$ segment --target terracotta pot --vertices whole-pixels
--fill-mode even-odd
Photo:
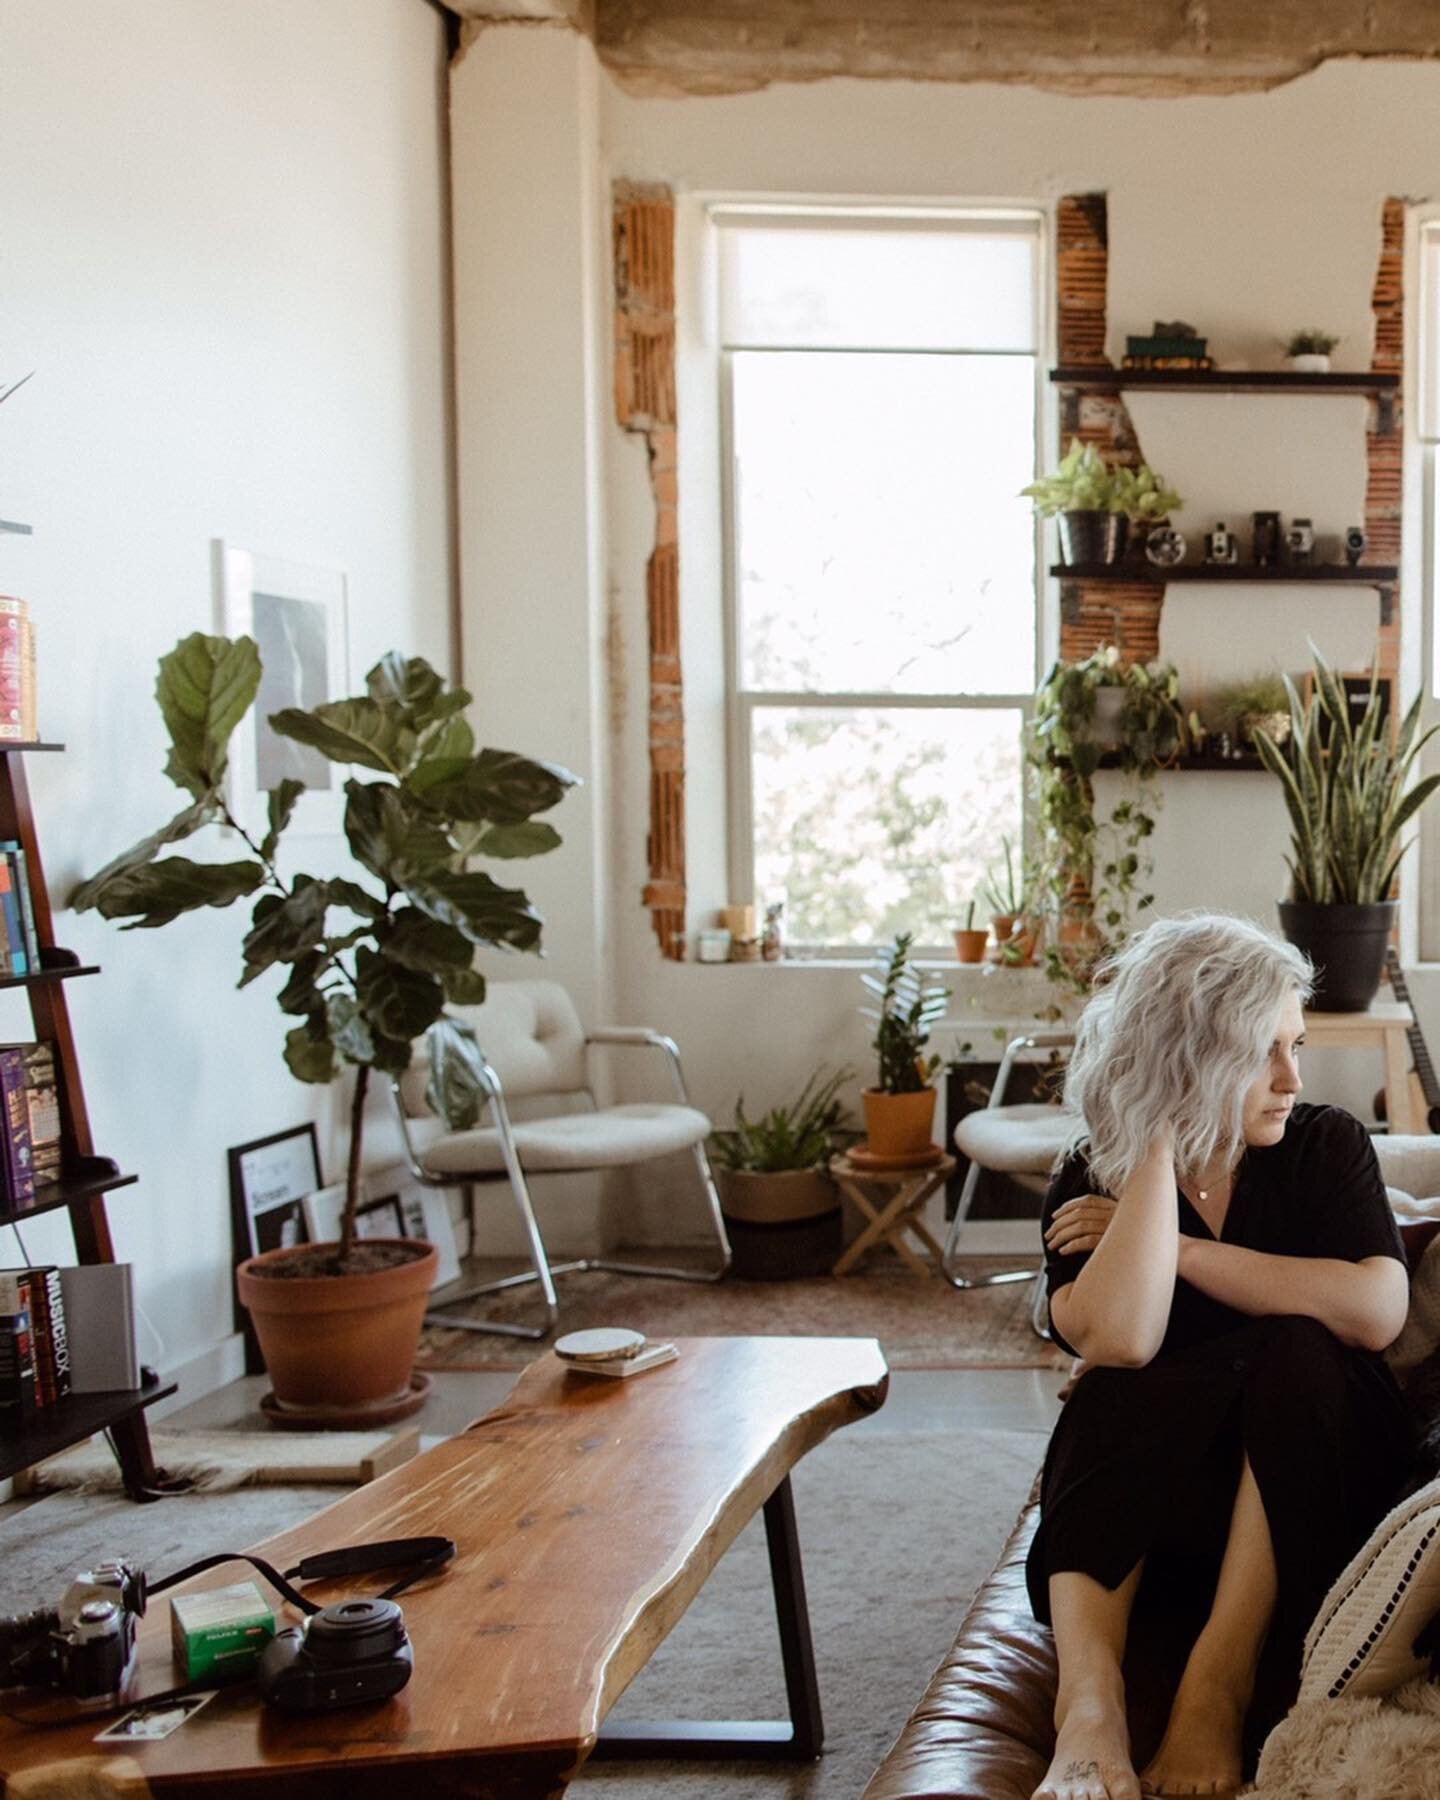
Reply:
[[[953,931],[953,936],[957,960],[961,963],[976,964],[983,962],[989,938],[987,930],[958,928]]]
[[[992,917],[994,941],[988,952],[989,960],[1007,967],[1028,966],[1035,962],[1043,930],[1043,919],[1033,919],[1024,914],[1002,915]]]
[[[380,1271],[353,1275],[286,1278],[267,1277],[262,1270],[314,1248],[308,1245],[273,1250],[242,1262],[235,1273],[240,1300],[250,1313],[279,1407],[336,1411],[403,1399],[408,1390],[419,1336],[438,1257],[434,1247],[426,1245],[424,1254]],[[367,1244],[417,1249],[412,1239],[374,1239]]]
[[[867,1129],[867,1148],[877,1156],[905,1156],[922,1152],[931,1144],[937,1090],[928,1087],[916,1092],[892,1094],[873,1088],[863,1089],[862,1098]]]

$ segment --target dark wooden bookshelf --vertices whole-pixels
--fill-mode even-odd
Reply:
[[[7,1479],[35,1463],[101,1431],[109,1431],[130,1421],[143,1429],[143,1408],[176,1392],[176,1384],[163,1382],[150,1372],[139,1388],[70,1395],[33,1413],[18,1426],[0,1427],[0,1479]]]
[[[1221,773],[1268,773],[1257,754],[1248,752],[1239,756],[1224,757],[1207,751],[1189,753],[1160,766],[1158,773],[1202,772]],[[1108,770],[1122,767],[1122,758],[1118,752],[1107,752],[1101,756],[1100,768]]]
[[[1194,392],[1344,393],[1380,394],[1397,392],[1401,380],[1397,372],[1368,371],[1308,373],[1290,371],[1122,369],[1073,365],[1051,370],[1051,383],[1109,392],[1146,389]]]
[[[1215,584],[1237,583],[1324,584],[1387,586],[1398,582],[1399,572],[1397,565],[1320,563],[1316,564],[1178,564],[1166,569],[1143,559],[1111,563],[1051,564],[1049,573],[1062,579],[1161,586],[1183,582]]]
[[[0,839],[18,840],[24,852],[41,967],[31,975],[5,978],[3,985],[24,988],[35,1039],[52,1046],[61,1121],[61,1180],[38,1186],[33,1200],[21,1208],[0,1207],[0,1223],[11,1224],[61,1209],[68,1211],[78,1263],[113,1263],[115,1256],[104,1196],[139,1179],[95,1151],[66,995],[66,983],[71,977],[99,973],[55,941],[51,908],[25,768],[26,753],[60,752],[64,745],[42,741],[22,744],[0,742]],[[106,1429],[118,1458],[125,1489],[134,1500],[153,1499],[178,1487],[154,1463],[144,1413],[145,1407],[175,1390],[148,1373],[140,1388],[104,1394],[72,1395],[0,1429],[0,1478],[4,1478],[91,1435]]]

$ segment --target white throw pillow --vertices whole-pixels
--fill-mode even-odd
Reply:
[[[1428,1659],[1415,1655],[1414,1642],[1440,1608],[1440,1480],[1433,1481],[1391,1510],[1333,1585],[1306,1636],[1299,1694],[1300,1702],[1387,1693],[1428,1669]]]

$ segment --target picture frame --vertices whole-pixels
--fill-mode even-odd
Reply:
[[[305,1215],[312,1242],[331,1242],[339,1238],[345,1201],[345,1182],[338,1182],[315,1191],[305,1200]],[[366,1198],[367,1188],[362,1185],[362,1199],[356,1213],[356,1239],[406,1236],[398,1199],[394,1194]]]
[[[306,1201],[322,1181],[317,1135],[312,1121],[227,1150],[234,1265],[267,1250],[315,1241],[309,1227]],[[246,1372],[259,1373],[264,1366],[248,1313],[235,1298],[233,1322],[244,1338]]]
[[[431,1285],[432,1290],[460,1279],[461,1270],[447,1194],[444,1190],[428,1187],[411,1180],[402,1185],[397,1196],[405,1237],[428,1240],[437,1249],[437,1270]]]
[[[407,1171],[398,1166],[365,1177],[366,1196],[357,1213],[357,1234],[359,1238],[390,1236],[429,1241],[437,1248],[437,1271],[431,1289],[459,1279],[461,1270],[447,1198],[443,1191],[429,1188],[410,1179]],[[346,1188],[342,1181],[317,1190],[305,1199],[305,1214],[311,1242],[331,1241],[338,1238]]]
[[[297,802],[287,831],[302,836],[339,834],[343,827],[345,770],[314,749],[272,731],[267,717],[285,707],[309,708],[345,697],[349,689],[347,579],[341,572],[298,563],[213,540],[220,629],[226,637],[251,636],[258,644],[263,665],[259,693],[231,737],[226,800],[237,823],[254,836],[263,836],[267,826],[267,793],[286,777],[305,781],[306,789]]]
[[[1358,724],[1368,705],[1373,673],[1368,671],[1337,672],[1337,679],[1344,695],[1352,724]],[[1382,719],[1393,733],[1395,722],[1393,681],[1390,676],[1381,675],[1376,683],[1380,696]],[[1313,670],[1305,674],[1302,690],[1302,699],[1308,704],[1314,691],[1315,681]],[[1328,742],[1328,732],[1322,719],[1322,742]]]

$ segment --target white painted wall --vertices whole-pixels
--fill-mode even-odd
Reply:
[[[1154,318],[1184,315],[1209,332],[1219,358],[1275,367],[1282,333],[1312,323],[1344,333],[1337,367],[1369,364],[1381,204],[1388,195],[1427,196],[1440,184],[1440,150],[1431,127],[1440,98],[1440,69],[1420,65],[1334,63],[1269,95],[1158,100],[1060,97],[1017,88],[839,81],[786,86],[729,98],[635,99],[598,75],[599,177],[669,182],[680,198],[681,512],[692,927],[725,901],[716,415],[702,286],[693,256],[699,196],[744,194],[1053,201],[1067,192],[1109,192],[1111,353]],[[609,961],[622,1016],[670,1029],[682,1042],[699,1103],[727,1116],[738,1091],[761,1103],[793,1089],[817,1060],[866,1060],[853,967],[716,968],[662,963],[639,895],[646,869],[647,785],[644,567],[654,525],[643,449],[608,416],[604,448],[608,563],[619,627],[609,684],[619,698],[612,797],[595,818],[614,862]],[[1309,514],[1330,533],[1360,517],[1364,478],[1361,406],[1357,401],[1143,396],[1132,405],[1146,453],[1189,497],[1179,523],[1192,533],[1263,506]],[[1167,603],[1161,644],[1193,691],[1268,665],[1303,668],[1311,636],[1342,667],[1364,665],[1372,649],[1377,611],[1371,592],[1269,588],[1174,591]],[[1261,776],[1167,776],[1156,882],[1161,908],[1208,904],[1273,920],[1287,828],[1277,792]],[[591,59],[583,43],[551,33],[494,28],[472,45],[456,91],[457,126],[490,83],[513,114],[553,117],[554,92]],[[1006,974],[958,978],[963,1016],[1024,1014],[1033,1002]],[[536,523],[528,568],[535,586],[562,589],[574,559],[571,515],[546,539]],[[1333,1057],[1312,1069],[1312,1093],[1363,1104],[1378,1083],[1378,1067]],[[1407,516],[1405,666],[1418,678],[1418,516]],[[550,942],[586,943],[593,896],[577,890],[550,905]],[[588,423],[574,393],[549,392],[544,426],[567,446],[581,442]],[[598,708],[608,678],[601,660],[581,671],[564,643],[564,691]],[[466,603],[497,633],[500,613],[524,624],[528,598],[469,588]],[[467,458],[507,444],[514,420],[500,407],[464,433]],[[1440,981],[1420,974],[1414,985],[1433,1041],[1440,1041]],[[537,155],[525,172],[531,206],[550,206],[548,163]],[[484,171],[460,152],[461,178],[483,199]],[[567,142],[583,116],[568,102],[558,129]],[[551,709],[562,733],[570,698]],[[492,194],[495,226],[510,219]]]
[[[34,538],[0,537],[0,590],[27,595],[37,622],[42,729],[69,753],[32,759],[31,779],[53,897],[179,808],[178,792],[162,777],[163,734],[152,696],[156,658],[191,630],[213,630],[211,539],[343,571],[348,576],[351,679],[393,645],[446,665],[449,603],[442,211],[443,30],[435,13],[412,0],[112,0],[81,18],[44,0],[0,0],[3,82],[0,111],[0,376],[37,375],[0,413],[0,515],[32,522]],[[119,1254],[136,1263],[139,1300],[164,1342],[142,1335],[143,1357],[212,1382],[226,1365],[231,1313],[225,1147],[316,1117],[329,1175],[340,1173],[341,1141],[326,1092],[299,1086],[284,1069],[273,979],[235,993],[243,919],[235,912],[186,918],[157,933],[122,934],[93,915],[59,914],[57,932],[105,973],[69,989],[97,1146],[143,1178],[109,1204]],[[24,1235],[31,1256],[69,1258],[63,1214],[38,1220]],[[295,845],[294,867],[340,862],[344,844],[323,838]],[[0,1012],[4,1036],[27,1035],[24,1013]],[[15,1261],[10,1233],[0,1233],[0,1261]]]

